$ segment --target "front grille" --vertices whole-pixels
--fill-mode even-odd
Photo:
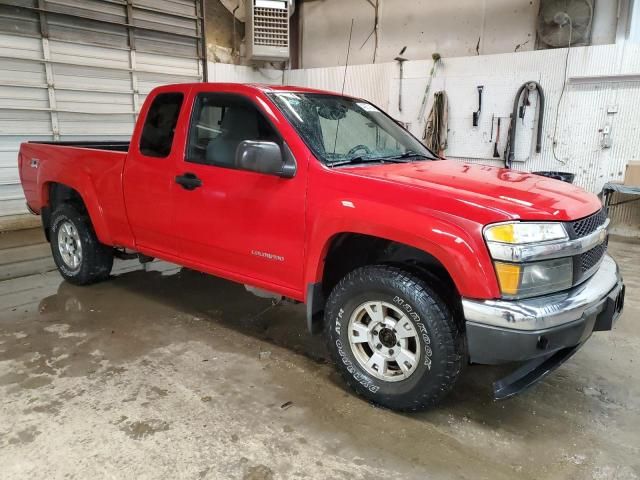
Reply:
[[[587,217],[567,224],[567,229],[571,238],[580,238],[588,235],[594,232],[599,227],[604,224],[607,218],[605,210],[601,208],[601,210]]]
[[[595,268],[601,261],[606,252],[607,248],[608,238],[604,242],[579,255],[573,256],[573,269],[574,277],[573,284],[577,285],[588,279],[595,272]],[[565,225],[570,238],[575,239],[581,238],[589,235],[605,224],[607,217],[606,211],[602,209],[597,212],[587,217],[571,222],[567,222]]]
[[[607,246],[605,242],[580,255],[579,257],[580,267],[580,271],[582,275],[583,275],[597,265],[602,258],[606,251]]]

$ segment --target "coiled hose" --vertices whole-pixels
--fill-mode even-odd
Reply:
[[[521,97],[526,87],[531,91],[537,90],[539,99],[539,106],[537,126],[536,149],[537,154],[541,151],[542,131],[544,111],[544,106],[545,100],[543,90],[540,84],[535,81],[530,81],[522,85],[518,90],[514,100],[513,108],[504,159],[506,168],[511,168],[515,155],[515,143],[517,126],[517,122]]]

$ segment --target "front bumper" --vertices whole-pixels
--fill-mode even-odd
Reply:
[[[616,263],[610,256],[605,255],[598,271],[586,282],[565,292],[522,300],[479,300],[463,299],[462,303],[466,322],[466,330],[469,358],[472,363],[491,364],[529,361],[525,365],[494,385],[497,399],[513,395],[544,377],[571,356],[589,338],[593,331],[610,330],[622,312],[625,288]]]

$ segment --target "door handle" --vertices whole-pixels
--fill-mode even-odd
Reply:
[[[175,182],[181,185],[184,189],[189,190],[193,190],[197,188],[202,186],[202,182],[195,174],[187,172],[181,175],[175,177]]]

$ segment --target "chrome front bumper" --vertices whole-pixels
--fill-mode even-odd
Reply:
[[[622,281],[617,264],[609,255],[605,255],[597,272],[587,281],[568,291],[534,298],[513,301],[509,300],[477,300],[463,299],[462,302],[465,319],[469,322],[517,330],[541,330],[559,326],[580,319],[586,311],[603,300],[613,289],[622,288]]]
[[[560,350],[582,344],[594,330],[609,330],[620,315],[624,300],[624,285],[616,263],[609,255],[605,255],[598,270],[590,279],[568,291],[529,299],[517,300],[479,300],[463,299],[462,304],[465,317],[468,349],[471,362],[493,364],[526,360],[549,355]]]

